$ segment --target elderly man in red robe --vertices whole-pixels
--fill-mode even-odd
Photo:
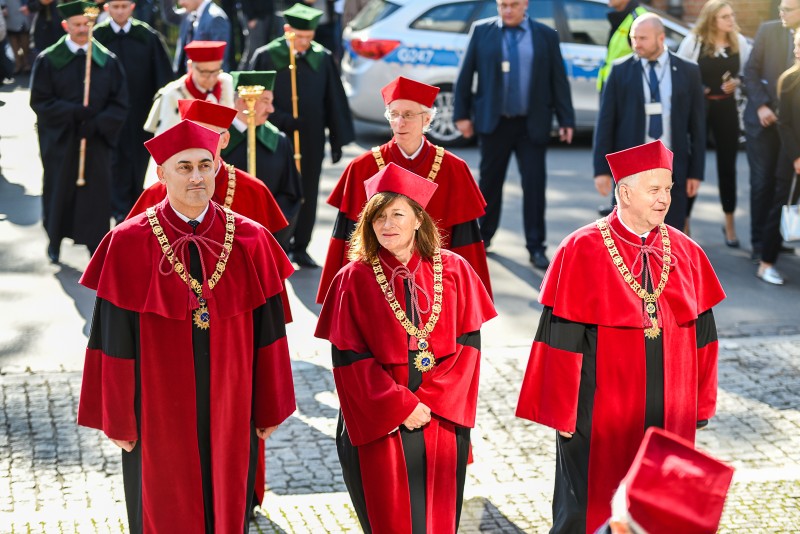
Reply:
[[[294,269],[272,235],[263,227],[212,201],[219,133],[185,120],[145,144],[156,162],[160,182],[166,187],[166,198],[118,226],[104,238],[80,282],[98,293],[86,355],[77,423],[100,430],[120,448],[130,532],[246,532],[252,500],[258,445],[296,409],[281,293],[284,281]]]
[[[394,133],[392,140],[356,158],[348,165],[328,199],[328,203],[340,210],[334,227],[317,294],[317,302],[322,303],[336,273],[346,264],[350,238],[366,200],[364,182],[389,163],[394,163],[437,184],[438,188],[426,209],[438,226],[443,238],[442,248],[451,250],[464,257],[477,273],[491,296],[491,287],[485,249],[478,227],[478,218],[484,215],[485,201],[465,161],[440,147],[431,144],[424,136],[436,114],[434,104],[439,88],[399,76],[381,90],[386,107],[386,117]]]
[[[544,279],[539,299],[544,307],[522,386],[516,415],[557,429],[556,476],[553,506],[553,533],[593,532],[609,517],[611,497],[635,456],[647,427],[661,427],[693,443],[696,428],[704,426],[715,413],[717,386],[717,335],[712,310],[725,296],[712,267],[701,248],[681,232],[662,223],[670,206],[672,182],[672,153],[657,141],[606,156],[617,184],[617,209],[609,215],[572,233],[562,242]]]

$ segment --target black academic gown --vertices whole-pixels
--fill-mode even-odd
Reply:
[[[173,79],[173,72],[165,44],[160,34],[144,22],[132,19],[129,33],[115,33],[108,19],[94,28],[94,37],[116,55],[126,71],[130,106],[129,112],[112,157],[112,210],[115,218],[123,218],[127,215],[142,191],[149,158],[143,143],[153,137],[151,133],[145,132],[143,128],[157,91]]]
[[[282,247],[286,248],[295,228],[303,199],[302,182],[294,161],[294,155],[291,141],[271,123],[268,122],[256,128],[256,177],[264,183],[273,195],[289,225],[274,235]],[[247,132],[240,132],[233,124],[229,129],[231,138],[228,145],[222,152],[223,158],[229,163],[240,169],[248,169]]]
[[[44,172],[43,197],[43,223],[52,243],[67,237],[94,250],[109,230],[111,213],[110,191],[112,151],[127,114],[128,96],[125,73],[119,60],[99,43],[94,42],[89,104],[96,114],[90,121],[95,131],[87,140],[85,163],[85,186],[77,187],[80,138],[78,132],[80,122],[76,115],[82,109],[85,59],[72,54],[67,46],[66,36],[37,56],[32,72],[30,104],[37,116],[37,129]]]
[[[316,42],[312,42],[312,46],[303,56],[298,56],[296,62],[298,102],[300,119],[299,123],[302,183],[305,200],[301,208],[295,234],[295,250],[305,250],[310,241],[315,219],[320,176],[325,149],[326,129],[332,154],[341,151],[343,146],[354,140],[354,129],[348,102],[331,53]],[[292,117],[292,87],[289,67],[289,53],[285,38],[282,37],[257,50],[250,64],[251,71],[277,70],[274,91],[274,112],[270,117],[271,122],[290,137],[297,126]]]

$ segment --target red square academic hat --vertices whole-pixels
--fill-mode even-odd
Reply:
[[[385,104],[388,105],[395,100],[401,99],[413,101],[427,107],[432,108],[436,97],[440,90],[439,88],[400,76],[382,88],[381,92]]]
[[[731,482],[734,469],[709,455],[695,449],[691,443],[662,429],[651,427],[647,431],[634,461],[625,478],[629,512],[632,519],[650,534],[712,534],[717,532],[727,492]]]
[[[178,100],[178,106],[181,119],[210,124],[217,127],[227,129],[231,126],[233,120],[237,114],[236,109],[206,101],[194,99],[195,100]]]
[[[183,47],[187,57],[194,62],[200,62],[223,61],[225,49],[227,43],[223,41],[193,41]]]
[[[401,194],[417,202],[424,210],[439,185],[399,166],[394,163],[389,163],[386,167],[364,182],[366,193],[368,199],[381,192],[392,192]]]
[[[168,159],[179,152],[196,148],[206,150],[211,154],[212,160],[215,155],[221,134],[191,121],[183,120],[176,125],[166,130],[157,136],[145,142],[145,146],[157,164],[161,165]]]
[[[660,168],[672,171],[673,153],[659,140],[655,141],[606,155],[615,182],[643,171]]]

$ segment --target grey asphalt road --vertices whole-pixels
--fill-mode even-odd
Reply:
[[[47,241],[41,222],[41,169],[33,115],[28,105],[27,79],[20,79],[17,84],[0,87],[0,99],[8,104],[0,109],[0,317],[0,366],[80,369],[91,318],[93,293],[77,284],[89,257],[85,248],[63,243],[61,265],[49,265],[45,252]],[[722,214],[717,195],[714,151],[707,156],[707,174],[692,219],[692,235],[711,258],[728,296],[715,313],[722,336],[752,336],[797,333],[800,290],[800,256],[782,255],[777,266],[787,279],[785,287],[771,286],[757,279],[749,255],[748,168],[744,152],[739,153],[739,207],[736,213],[741,249],[726,248],[721,231]],[[483,338],[486,347],[513,347],[530,345],[541,308],[536,301],[543,273],[529,265],[521,225],[521,189],[516,166],[512,163],[505,188],[502,226],[492,245],[489,262],[499,317],[487,324]],[[570,231],[597,219],[596,206],[607,201],[596,194],[591,181],[591,145],[589,137],[581,137],[572,146],[552,145],[548,154],[548,234],[549,254]],[[326,347],[311,337],[319,308],[314,301],[320,270],[298,270],[291,279],[291,301],[296,321],[287,331],[293,354],[327,351]],[[359,123],[357,141],[346,148],[342,163],[326,167],[321,186],[321,199],[326,198],[348,161],[368,148],[383,143],[391,133],[385,128]],[[323,261],[336,211],[321,200],[313,239],[309,252],[319,261]],[[477,177],[479,155],[476,146],[454,150],[467,161]]]

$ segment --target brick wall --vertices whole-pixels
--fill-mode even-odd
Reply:
[[[745,35],[753,37],[760,23],[777,17],[777,0],[729,0],[733,8],[742,31]],[[706,0],[682,0],[683,19],[693,23]],[[656,8],[668,12],[670,2],[666,0],[651,0],[650,4]]]

